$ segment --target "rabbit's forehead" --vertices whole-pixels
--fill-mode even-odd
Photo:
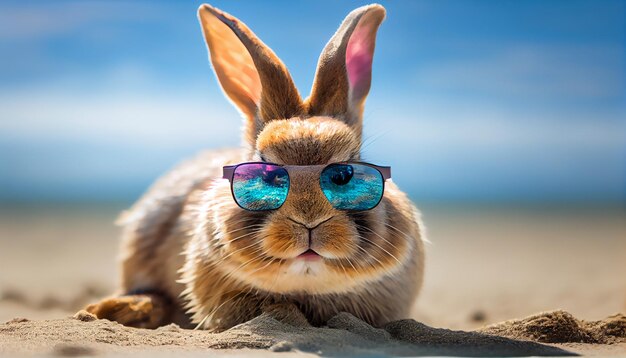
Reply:
[[[270,121],[257,136],[256,149],[267,161],[290,165],[312,165],[353,160],[358,160],[360,151],[360,140],[353,130],[346,124],[338,120],[327,117],[313,117],[305,119],[295,118],[291,119]]]

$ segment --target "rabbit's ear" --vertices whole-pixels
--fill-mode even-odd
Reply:
[[[374,4],[358,8],[349,14],[324,49],[319,60],[311,95],[307,101],[308,111],[310,115],[326,115],[342,118],[360,133],[362,125],[362,116],[364,103],[370,88],[373,56],[377,30],[385,16],[385,10],[381,5]]]
[[[256,136],[261,129],[265,122],[275,119],[285,119],[299,115],[302,111],[302,100],[285,66],[275,54],[242,22],[236,18],[224,12],[204,3],[198,10],[198,15],[204,34],[215,73],[225,93],[246,117],[246,138],[249,143],[254,143]]]

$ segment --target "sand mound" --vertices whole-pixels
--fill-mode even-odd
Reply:
[[[332,356],[431,355],[482,356],[518,356],[573,355],[562,349],[525,340],[513,339],[480,332],[455,331],[433,328],[412,320],[403,320],[390,323],[383,329],[375,328],[347,313],[341,313],[329,321],[327,327],[319,328],[310,326],[301,315],[290,312],[271,312],[221,333],[187,330],[171,325],[152,330],[130,328],[105,320],[98,320],[86,313],[79,313],[73,318],[53,320],[31,321],[24,319],[15,319],[0,326],[0,353],[52,354],[65,356],[109,353],[152,352],[155,348],[182,351],[205,351],[209,349],[261,349],[277,352],[299,351]],[[501,325],[515,326],[526,320],[506,322]]]
[[[567,312],[563,311],[554,311],[535,315],[524,319],[512,320],[488,326],[480,330],[480,332],[516,339],[529,340],[546,343],[578,343],[605,344],[622,343],[626,342],[626,317],[622,314],[617,314],[600,321],[585,321],[577,319]]]

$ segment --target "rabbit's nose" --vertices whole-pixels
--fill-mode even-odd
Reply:
[[[303,254],[308,253],[306,252],[312,251],[316,254],[314,255],[318,257],[320,256],[317,252],[313,250],[314,243],[313,242],[313,234],[314,230],[321,226],[323,224],[331,220],[333,218],[332,216],[322,220],[319,220],[315,223],[310,224],[306,224],[300,221],[294,219],[288,216],[287,219],[307,229],[308,233],[307,238],[307,250]]]
[[[322,224],[332,219],[332,215],[331,217],[315,220],[316,221],[306,223],[302,221],[294,219],[295,218],[289,217],[288,218],[289,220],[297,224],[304,226],[309,232],[309,237],[310,235],[312,230],[313,230]]]
[[[308,241],[308,246],[309,250],[312,247],[313,231],[321,225],[331,220],[332,216],[325,219],[317,220],[316,222],[310,223],[304,223],[298,220],[296,220],[290,217],[287,217],[287,219],[297,224],[302,226],[307,229],[308,233],[307,239]]]

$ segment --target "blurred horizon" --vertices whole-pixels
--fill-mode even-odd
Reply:
[[[417,202],[440,203],[626,204],[626,96],[625,91],[626,1],[437,1],[381,1],[388,14],[379,31],[375,53],[372,86],[365,109],[364,160],[392,167],[393,180]],[[0,5],[0,151],[0,201],[13,203],[46,202],[129,202],[139,197],[162,173],[201,150],[239,145],[242,119],[221,92],[213,74],[195,13],[202,1],[176,2],[154,1],[34,1],[3,1]],[[286,63],[303,97],[308,95],[320,52],[348,12],[370,1],[326,1],[304,2],[209,1],[245,22]]]

